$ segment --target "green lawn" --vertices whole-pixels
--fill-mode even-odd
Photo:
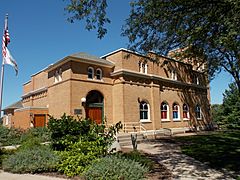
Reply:
[[[183,153],[188,155],[202,162],[206,162],[212,167],[218,169],[224,168],[228,170],[235,171],[238,175],[240,171],[240,131],[226,131],[222,132],[215,132],[209,135],[202,135],[183,137],[176,137],[176,142],[179,143]]]

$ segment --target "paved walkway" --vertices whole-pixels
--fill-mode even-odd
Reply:
[[[232,173],[226,172],[221,172],[214,169],[210,168],[206,165],[186,155],[182,154],[180,148],[175,144],[159,141],[155,141],[153,142],[145,142],[138,145],[138,149],[150,154],[154,155],[157,159],[159,163],[163,164],[166,168],[173,172],[173,179],[180,180],[221,180],[225,179],[229,180],[234,179],[231,174]],[[45,176],[41,175],[21,174],[13,174],[1,171],[0,172],[0,180],[63,180],[62,178],[58,178]],[[127,147],[132,149],[132,146]]]
[[[63,178],[59,178],[47,176],[40,175],[26,174],[14,174],[1,171],[0,172],[0,180],[64,180]]]
[[[138,145],[138,150],[141,150],[145,152],[153,155],[157,158],[158,162],[162,164],[168,169],[172,171],[173,177],[174,179],[185,180],[221,180],[225,179],[229,180],[234,179],[229,172],[224,172],[224,173],[208,167],[207,165],[200,162],[188,156],[181,153],[180,147],[174,144],[170,143],[163,142],[157,141],[153,141],[155,142],[147,142],[139,144]]]

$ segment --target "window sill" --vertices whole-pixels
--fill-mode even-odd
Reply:
[[[57,81],[59,82],[54,82],[53,85],[56,85],[61,83],[62,82],[64,81]]]
[[[189,118],[183,118],[184,121],[189,121],[191,119]]]
[[[99,82],[104,82],[103,79],[95,79],[87,78],[87,80],[89,80]]]
[[[174,122],[178,121],[177,122],[181,121],[181,119],[180,119],[173,119]]]
[[[201,118],[197,118],[198,121],[204,120]]]
[[[162,122],[170,122],[170,120],[168,119],[161,119]]]
[[[140,122],[145,123],[149,123],[153,121],[149,120],[141,119]]]

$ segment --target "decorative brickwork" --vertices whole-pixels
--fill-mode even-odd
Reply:
[[[13,112],[7,114],[11,115],[12,126],[26,129],[30,127],[31,115],[40,114],[49,114],[59,118],[64,113],[75,116],[82,117],[97,117],[97,114],[87,114],[96,112],[101,115],[102,121],[108,125],[121,121],[123,124],[139,123],[147,130],[157,130],[163,128],[176,128],[180,127],[199,128],[206,128],[211,124],[211,120],[209,110],[209,101],[210,97],[207,76],[201,71],[194,70],[192,65],[151,53],[147,57],[124,49],[120,49],[99,58],[84,54],[76,54],[68,56],[52,65],[37,73],[31,76],[31,80],[23,85],[24,93],[22,97],[23,108],[17,109]],[[86,102],[91,101],[91,97],[87,96],[92,90],[100,93],[103,97],[101,104],[94,102],[88,107]],[[168,109],[165,115],[167,117],[162,118],[161,105],[165,101],[168,105]],[[61,69],[61,80],[56,81],[56,70],[58,73]],[[197,104],[200,109],[196,112]],[[175,112],[172,110],[175,106]],[[198,117],[200,112],[201,118]],[[7,108],[4,112],[8,112]],[[89,74],[92,74],[91,79]]]

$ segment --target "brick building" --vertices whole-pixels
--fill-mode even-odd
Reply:
[[[209,84],[206,75],[192,63],[181,62],[170,58],[150,53],[146,56],[124,49],[120,49],[105,55],[100,58],[83,53],[74,54],[66,57],[60,60],[37,73],[31,76],[31,80],[23,85],[23,93],[21,101],[14,105],[4,108],[4,124],[8,126],[25,129],[31,127],[45,126],[47,122],[48,114],[59,117],[64,113],[75,116],[91,118],[98,123],[104,123],[108,125],[121,121],[126,127],[133,126],[139,130],[158,130],[164,128],[192,127],[197,128],[207,128],[211,123],[209,109]]]

